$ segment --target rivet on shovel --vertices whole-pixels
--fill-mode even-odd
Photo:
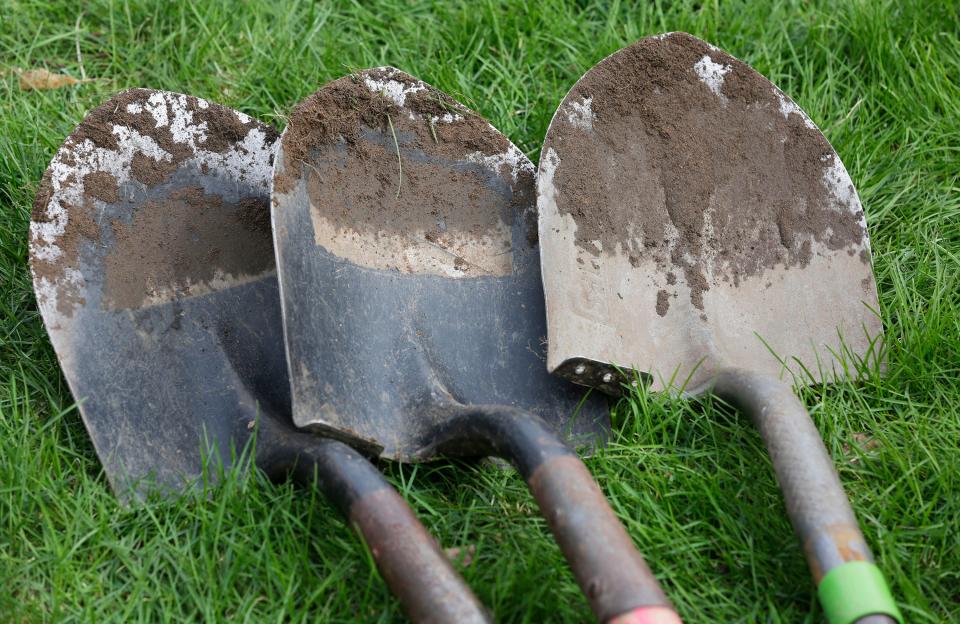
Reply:
[[[256,434],[256,466],[276,480],[289,474],[305,485],[316,484],[362,534],[386,580],[412,619],[419,622],[485,622],[488,616],[406,504],[370,463],[345,444],[297,431],[289,421],[290,402],[268,208],[271,168],[277,137],[275,130],[237,111],[190,96],[136,88],[119,94],[91,112],[60,148],[43,177],[30,226],[31,264],[39,308],[66,377],[113,489],[123,497],[152,488],[175,491],[195,483],[203,471],[204,455],[228,468]]]
[[[577,411],[583,390],[548,375],[541,360],[544,318],[537,245],[533,166],[526,157],[487,122],[445,94],[395,69],[381,68],[356,73],[329,84],[294,108],[280,143],[271,202],[296,424],[367,447],[385,458],[419,462],[440,455],[499,456],[510,460],[525,478],[599,620],[606,622],[628,613],[678,621],[664,594],[583,464],[557,437],[558,431],[589,438],[609,422],[604,403],[594,396]]]
[[[692,396],[709,392],[740,407],[756,421],[774,464],[791,520],[801,540],[830,624],[903,621],[864,539],[821,438],[802,404],[780,378],[791,373],[812,383],[826,383],[855,363],[876,364],[882,331],[863,211],[852,183],[837,154],[803,111],[776,87],[744,63],[690,35],[675,33],[644,39],[601,61],[578,81],[556,111],[542,149],[538,183],[541,246],[549,332],[548,368],[561,376],[617,394],[629,385],[617,370],[640,370],[655,391],[681,388]]]

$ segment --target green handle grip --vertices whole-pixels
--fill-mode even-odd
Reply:
[[[853,624],[860,618],[870,615],[886,615],[903,624],[904,620],[879,569],[875,564],[864,561],[850,561],[832,569],[822,579],[818,588],[818,595],[829,624]]]

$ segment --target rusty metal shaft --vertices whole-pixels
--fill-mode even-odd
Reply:
[[[788,515],[804,548],[812,575],[817,584],[832,569],[848,561],[874,561],[860,529],[834,466],[817,429],[805,408],[787,384],[757,373],[735,369],[723,371],[715,377],[712,393],[747,413],[758,428],[766,446],[784,496]]]
[[[278,479],[289,473],[299,484],[318,487],[361,535],[387,584],[413,623],[450,624],[458,623],[485,624],[492,619],[453,567],[435,540],[426,530],[406,503],[371,463],[346,444],[308,434],[290,432],[279,442],[270,442],[268,448],[258,447],[257,464],[270,476]]]
[[[747,413],[758,428],[769,454],[784,497],[788,515],[804,549],[809,567],[817,586],[831,572],[853,562],[873,563],[873,558],[821,436],[803,404],[794,394],[790,385],[765,375],[740,369],[727,369],[716,375],[713,381],[713,394]],[[859,624],[893,623],[900,617],[879,572],[875,590],[886,596],[876,602],[877,611],[854,620]],[[851,599],[857,588],[851,585],[847,595]]]
[[[655,612],[663,623],[679,624],[680,620],[659,584],[587,469],[574,452],[564,445],[540,418],[523,410],[501,406],[468,406],[452,408],[455,413],[438,436],[438,451],[450,454],[481,456],[494,455],[510,461],[525,479],[594,613],[601,622],[608,622],[631,612]]]

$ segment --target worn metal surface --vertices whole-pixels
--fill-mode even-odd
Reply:
[[[549,328],[549,369],[569,379],[618,395],[630,379],[647,383],[655,390],[682,390],[692,395],[711,392],[744,410],[755,422],[770,453],[793,526],[801,540],[815,581],[844,562],[873,560],[817,429],[791,388],[791,372],[803,383],[829,382],[835,375],[854,374],[860,360],[876,366],[882,330],[862,208],[838,155],[805,114],[779,90],[749,67],[690,35],[673,33],[642,40],[600,62],[578,82],[558,108],[544,143],[539,175],[540,232]]]
[[[845,494],[833,463],[814,424],[802,404],[792,392],[790,386],[761,374],[745,371],[725,371],[717,376],[713,388],[713,394],[736,406],[748,415],[758,428],[769,454],[782,490],[791,522],[804,549],[814,580],[817,584],[828,571],[848,561],[874,561]]]
[[[293,393],[293,413],[296,424],[378,450],[381,456],[403,460],[429,459],[435,429],[446,416],[439,405],[504,404],[532,411],[574,442],[591,444],[609,424],[608,408],[600,396],[585,397],[582,390],[545,372],[545,320],[535,228],[533,168],[528,159],[493,128],[458,105],[448,104],[452,121],[444,122],[410,108],[415,93],[428,93],[427,86],[401,72],[380,69],[343,78],[324,88],[300,106],[321,103],[329,108],[298,116],[295,110],[278,151],[272,209]],[[341,131],[354,133],[348,142],[339,135],[314,137],[309,145],[297,145],[304,161],[290,159],[292,139],[308,133],[298,126],[331,124],[374,106],[383,106],[380,116]],[[342,85],[364,89],[370,101],[357,101],[363,92],[329,103]],[[320,222],[339,232],[338,247],[316,227]],[[354,191],[319,192],[332,181]],[[465,140],[456,133],[462,124],[473,134]],[[372,211],[381,204],[389,211],[384,218]],[[467,197],[463,211],[450,207]],[[394,104],[405,91],[406,107]]]
[[[541,248],[549,334],[548,369],[571,380],[593,386],[608,375],[607,390],[620,391],[623,380],[614,367],[642,372],[653,390],[682,387],[693,393],[702,389],[719,369],[741,367],[779,377],[793,372],[802,383],[821,382],[852,371],[851,361],[876,357],[875,344],[882,334],[862,207],[838,155],[797,105],[766,79],[732,57],[688,35],[672,34],[644,40],[607,58],[584,75],[559,106],[543,143],[538,180]],[[805,184],[798,159],[812,151],[821,159],[819,167],[804,165],[822,185],[815,189]],[[700,60],[670,72],[657,70],[676,49]],[[862,226],[862,234],[844,241],[832,235],[825,214],[848,227]],[[624,234],[613,244],[609,231],[585,241],[590,225],[614,222]],[[763,162],[770,171],[784,171],[783,190],[758,177],[756,167]],[[694,93],[699,85],[703,99],[675,105],[670,94]],[[667,166],[657,153],[682,155],[682,166]],[[725,140],[730,152],[718,154],[699,148]],[[698,195],[684,191],[703,179],[715,181]],[[812,218],[816,199],[819,230],[800,227]],[[733,127],[742,129],[742,137],[713,136]],[[734,239],[741,250],[723,245],[725,240]],[[684,250],[684,237],[698,242]],[[605,107],[601,95],[607,87],[610,94]],[[702,76],[704,64],[717,71]],[[687,124],[694,136],[676,128]]]
[[[276,161],[272,208],[295,419],[299,425],[368,446],[386,457],[408,461],[426,460],[439,455],[497,456],[510,460],[527,481],[597,616],[603,620],[645,606],[670,607],[666,598],[584,466],[559,438],[592,444],[609,423],[606,402],[546,373],[543,355],[544,316],[536,236],[532,165],[521,152],[488,124],[448,96],[393,68],[379,68],[339,79],[301,103],[291,115]]]
[[[160,269],[151,261],[168,252],[167,266],[172,267],[181,259],[185,273],[194,257],[182,256],[194,244],[199,251],[211,247],[183,216],[198,208],[170,198],[179,190],[200,188],[208,198],[219,197],[221,229],[234,233],[242,229],[237,206],[254,197],[265,211],[275,131],[246,116],[230,111],[248,134],[221,152],[205,148],[205,123],[193,117],[200,106],[217,107],[188,96],[149,90],[133,90],[117,95],[90,114],[58,151],[44,177],[31,224],[30,254],[38,304],[62,368],[112,486],[121,497],[141,488],[179,489],[201,474],[204,452],[213,463],[231,464],[231,448],[243,449],[258,411],[282,414],[289,410],[276,279],[270,260],[269,230],[260,233],[260,248],[251,243],[249,253],[266,253],[256,274],[217,274],[200,281]],[[139,154],[169,166],[161,178],[144,184],[134,173],[133,164]],[[156,221],[123,241],[137,218]],[[91,188],[96,179],[112,180],[113,193]],[[161,142],[184,149],[179,164]],[[139,288],[140,301],[122,294]],[[117,112],[137,116],[138,127]],[[126,279],[129,289],[117,286]]]
[[[290,473],[300,484],[318,486],[362,537],[385,581],[402,602],[405,613],[413,622],[435,624],[471,623],[480,624],[492,621],[492,617],[470,592],[435,540],[418,520],[409,506],[370,462],[348,446],[338,441],[318,438],[281,426],[275,421],[269,421],[259,429],[267,447],[262,442],[258,448],[257,465],[276,479]]]
[[[424,622],[486,622],[488,616],[408,507],[371,464],[345,445],[295,430],[292,424],[267,202],[276,132],[236,111],[184,95],[141,89],[123,92],[93,111],[61,147],[44,177],[31,224],[31,261],[39,306],[66,377],[111,484],[121,498],[155,489],[170,491],[189,487],[199,479],[207,460],[215,479],[217,463],[229,468],[258,431],[256,464],[272,477],[282,478],[289,472],[304,485],[318,485],[362,533],[388,583],[412,618]]]

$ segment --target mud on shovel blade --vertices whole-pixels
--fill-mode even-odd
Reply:
[[[653,390],[685,389],[690,395],[711,392],[739,406],[753,417],[770,452],[793,525],[801,540],[830,624],[901,619],[859,528],[826,449],[806,410],[781,378],[792,373],[810,383],[826,383],[861,362],[876,365],[882,330],[863,211],[849,176],[828,141],[791,99],[747,65],[690,35],[676,33],[644,39],[603,60],[578,81],[555,113],[542,150],[538,184],[541,244],[549,333],[548,368],[567,379],[616,393],[627,386],[619,371],[635,369],[646,376]]]
[[[171,492],[194,484],[202,472],[205,452],[212,464],[230,465],[257,430],[256,464],[274,479],[290,474],[306,485],[316,483],[362,534],[386,579],[413,619],[426,622],[486,621],[482,609],[404,502],[372,465],[344,444],[297,431],[289,420],[289,393],[268,209],[272,159],[277,139],[275,130],[233,110],[189,96],[137,88],[123,92],[93,111],[64,143],[42,179],[31,225],[31,263],[38,303],[66,377],[111,484],[121,497],[155,488]]]
[[[499,456],[511,461],[527,481],[599,619],[606,621],[632,611],[665,614],[665,621],[677,621],[662,592],[583,464],[559,439],[590,440],[609,425],[606,404],[596,395],[581,403],[583,390],[548,375],[543,364],[544,316],[537,244],[533,168],[527,158],[491,125],[442,92],[394,68],[378,68],[347,76],[326,86],[295,108],[282,138],[275,167],[272,211],[296,424],[365,445],[391,460],[424,461],[439,455]]]

